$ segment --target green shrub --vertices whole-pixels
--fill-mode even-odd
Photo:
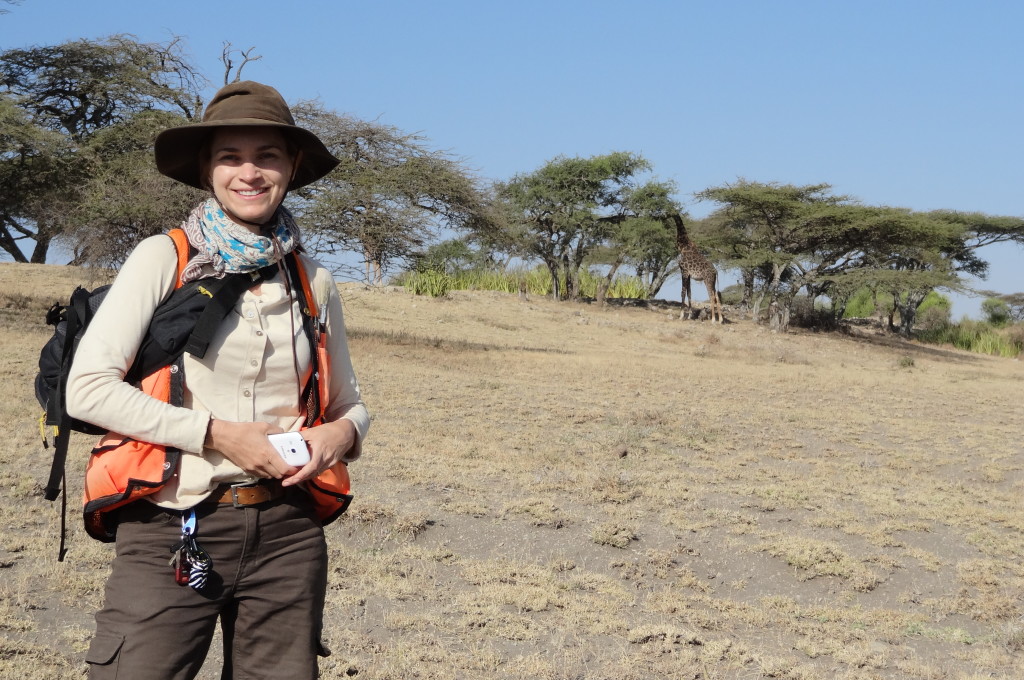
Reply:
[[[609,297],[633,299],[645,299],[648,297],[647,288],[643,281],[639,278],[634,276],[621,276],[614,279],[613,283],[608,293]]]
[[[533,296],[549,296],[553,290],[549,272],[545,267],[539,266],[528,270],[518,269],[499,271],[482,269],[470,270],[447,274],[437,270],[412,271],[402,272],[391,281],[395,285],[401,285],[418,295],[443,296],[452,290],[483,290],[517,294],[522,287]],[[646,288],[641,280],[634,276],[619,276],[614,279],[607,293],[607,297],[642,299],[646,298]],[[582,270],[580,274],[580,296],[595,298],[599,277],[587,270]],[[560,283],[564,292],[565,284],[564,277]]]
[[[404,286],[417,295],[428,295],[432,297],[444,297],[453,287],[453,278],[443,272],[432,270],[420,272],[405,272],[396,281],[401,281],[400,285]]]
[[[877,312],[875,301],[871,289],[867,287],[861,287],[848,299],[843,316],[845,318],[867,318],[875,316]],[[881,296],[880,302],[887,300],[890,309],[892,305],[891,299],[887,296]]]
[[[924,330],[918,335],[921,341],[935,344],[950,344],[958,348],[974,352],[1006,357],[1015,357],[1024,352],[1024,328],[1019,324],[1000,327],[987,322],[964,320],[955,324],[949,324],[933,330]]]
[[[869,318],[881,314],[889,315],[893,309],[893,300],[891,294],[880,292],[875,297],[869,287],[861,287],[848,300],[842,318]],[[952,301],[947,297],[935,291],[930,291],[916,310],[916,321],[921,325],[926,325],[933,329],[948,322],[952,307]]]
[[[917,309],[917,313],[918,317],[922,314],[932,309],[945,310],[948,316],[952,308],[952,303],[949,298],[935,291],[931,291],[926,296]]]
[[[981,305],[981,310],[985,315],[985,319],[991,324],[998,326],[1004,326],[1011,322],[1011,312],[1009,304],[1006,301],[999,298],[986,298]]]
[[[934,331],[949,325],[950,321],[950,307],[942,305],[933,305],[921,311],[918,312],[916,319],[918,327],[925,331]]]

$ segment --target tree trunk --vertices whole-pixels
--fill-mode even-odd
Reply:
[[[365,274],[366,280],[369,285],[378,286],[382,285],[383,280],[382,275],[382,268],[379,261],[371,259],[367,259],[365,263],[366,269]]]
[[[580,286],[577,271],[566,270],[566,285],[565,298],[571,300],[577,300],[580,296]]]
[[[621,264],[621,258],[618,258],[612,265],[604,278],[598,282],[595,297],[596,301],[599,306],[604,306],[607,292],[612,284],[616,273]]]
[[[768,321],[770,330],[778,332],[784,332],[788,331],[790,321],[791,307],[790,300],[780,297],[772,300],[769,306]]]
[[[365,275],[367,284],[377,286],[382,285],[383,281],[383,272],[382,255],[380,251],[374,248],[370,248],[363,244],[363,251],[365,266]]]
[[[555,262],[545,261],[545,265],[548,269],[552,280],[552,299],[558,302],[561,298],[560,281],[557,264]]]
[[[927,296],[929,291],[915,290],[917,291],[907,291],[905,299],[899,308],[900,318],[900,324],[898,330],[899,334],[905,337],[910,337],[916,318],[917,309]]]
[[[569,300],[577,300],[580,296],[579,270],[577,266],[573,266],[573,262],[570,258],[568,252],[562,257],[562,268],[565,274],[566,281],[565,284],[565,298]]]
[[[0,226],[0,248],[6,252],[17,262],[24,263],[28,261],[24,254],[18,246],[13,236],[7,226]]]
[[[781,289],[781,278],[785,268],[773,264],[772,280],[768,288],[770,299],[768,315],[769,328],[774,331],[784,332],[788,330],[792,298],[792,293],[783,296]]]
[[[741,271],[743,291],[740,305],[745,307],[750,305],[754,294],[755,272],[753,268],[745,268]]]
[[[829,307],[832,327],[836,327],[842,316],[842,313],[845,308],[846,300],[830,299],[830,307]],[[806,284],[811,303],[811,311],[814,312],[817,298],[827,295],[827,285],[816,286],[811,284]]]
[[[767,293],[766,291],[761,291],[760,295],[758,295],[753,304],[751,312],[753,321],[756,323],[760,323],[760,310]]]
[[[772,300],[768,309],[768,323],[770,330],[777,332],[781,330],[780,326],[779,309],[779,304],[777,300]]]
[[[40,264],[45,264],[51,238],[50,236],[37,234],[34,248],[31,257],[30,262]]]
[[[648,299],[653,299],[658,293],[671,274],[673,269],[667,268],[659,273],[652,273],[652,277],[647,289],[647,295]]]

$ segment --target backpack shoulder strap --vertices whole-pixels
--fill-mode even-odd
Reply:
[[[203,294],[210,298],[197,320],[183,350],[199,359],[203,359],[214,335],[237,301],[247,289],[273,276],[277,268],[271,265],[250,273],[234,274],[221,279],[211,279],[207,289]]]
[[[290,258],[296,272],[305,305],[302,313],[314,319],[320,319],[320,312],[316,298],[312,291],[307,271],[298,253],[293,253]]]
[[[307,271],[298,252],[293,251],[286,256],[287,269],[293,288],[297,289],[299,295],[304,331],[310,343],[312,364],[310,379],[303,392],[306,409],[306,427],[312,426],[322,421],[328,405],[330,390],[330,361],[327,352],[325,319],[312,289]]]
[[[177,280],[175,286],[176,289],[182,286],[181,276],[190,258],[191,250],[191,246],[183,229],[179,228],[170,229],[168,235],[174,243],[177,255]]]

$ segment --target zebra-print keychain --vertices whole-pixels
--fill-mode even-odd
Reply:
[[[212,567],[212,560],[208,554],[198,543],[195,538],[197,523],[194,509],[190,509],[182,517],[182,537],[180,542],[171,548],[172,556],[170,564],[174,569],[176,583],[181,586],[188,585],[197,591],[202,589],[207,583]]]

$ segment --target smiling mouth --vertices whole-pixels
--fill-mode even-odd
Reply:
[[[235,193],[241,196],[246,197],[254,197],[258,196],[267,192],[267,189],[264,188],[262,189],[236,190]]]

